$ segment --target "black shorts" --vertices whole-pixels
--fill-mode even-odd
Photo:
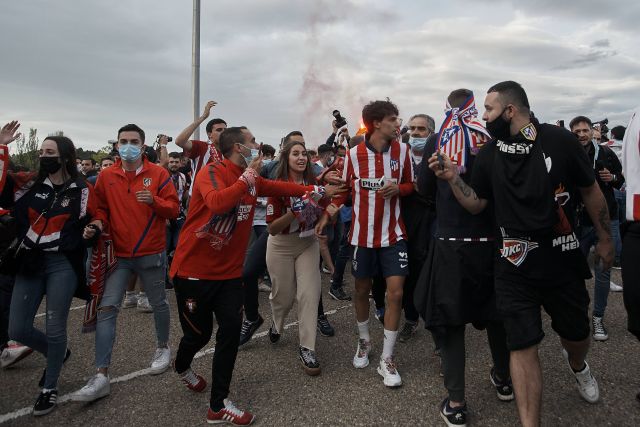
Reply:
[[[583,279],[543,286],[526,280],[515,280],[496,277],[495,287],[497,308],[504,321],[507,337],[507,347],[512,351],[524,349],[538,344],[544,337],[540,307],[542,306],[551,318],[552,327],[561,338],[570,341],[582,341],[590,336],[590,323],[588,310],[590,299]]]
[[[372,278],[380,275],[385,278],[393,276],[407,276],[409,273],[407,244],[404,240],[400,240],[393,245],[387,247],[375,248],[370,248],[358,246],[354,248],[352,263],[352,273],[355,278]]]

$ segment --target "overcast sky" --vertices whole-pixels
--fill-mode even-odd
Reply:
[[[389,97],[398,107],[404,120],[417,113],[430,113],[441,124],[446,97],[451,90],[464,87],[474,90],[480,115],[486,89],[502,80],[518,80],[528,93],[532,109],[542,121],[568,120],[581,113],[598,120],[608,117],[610,125],[627,124],[631,110],[640,104],[639,0],[510,1],[310,0],[202,0],[201,37],[201,105],[210,99],[219,103],[210,117],[222,117],[231,125],[247,125],[259,140],[276,146],[283,134],[295,129],[303,131],[310,146],[320,145],[331,131],[331,110],[339,108],[356,131],[362,106],[371,100]],[[16,0],[3,2],[0,17],[0,123],[18,118],[24,131],[36,127],[41,137],[60,129],[79,146],[90,149],[102,148],[122,124],[136,123],[146,130],[149,142],[158,132],[174,136],[192,121],[191,98],[191,55],[192,1],[183,1]]]

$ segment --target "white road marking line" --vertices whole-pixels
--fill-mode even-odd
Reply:
[[[6,414],[0,415],[0,424],[9,421],[14,420],[20,417],[31,414],[33,409],[32,407],[25,407]],[[147,374],[150,372],[150,367],[118,377],[110,379],[111,384],[128,381]],[[194,360],[213,353],[215,350],[215,346],[199,352],[194,356]],[[331,315],[336,314],[338,311],[349,308],[353,305],[351,303],[332,310],[326,311],[324,315]],[[70,401],[72,392],[57,398],[58,405],[59,404]],[[262,338],[268,334],[268,330],[256,334],[251,338],[254,339]],[[299,321],[295,321],[284,326],[285,330],[297,325]],[[84,306],[74,307],[70,310],[76,310],[85,307]],[[42,316],[46,313],[43,313],[37,316]]]

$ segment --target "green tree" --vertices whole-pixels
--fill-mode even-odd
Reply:
[[[17,153],[12,156],[11,160],[16,164],[27,168],[30,170],[35,170],[38,168],[39,148],[40,146],[36,128],[30,128],[28,139],[23,135],[15,141],[15,145]]]

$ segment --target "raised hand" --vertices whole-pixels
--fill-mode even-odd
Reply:
[[[217,105],[217,102],[215,101],[209,101],[205,106],[202,113],[201,117],[203,120],[209,117],[210,113],[210,110]]]
[[[18,128],[20,127],[20,123],[15,120],[4,125],[0,131],[0,144],[6,145],[21,137],[21,133],[17,133]]]

